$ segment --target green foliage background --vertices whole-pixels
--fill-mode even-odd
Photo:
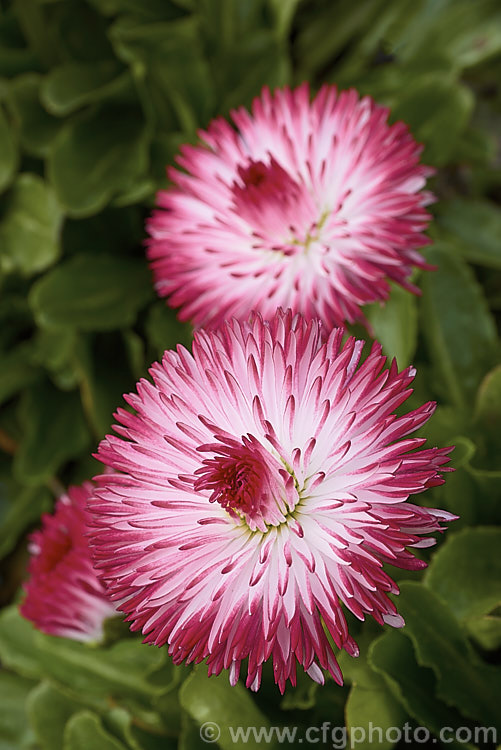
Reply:
[[[204,669],[173,668],[164,649],[143,646],[126,631],[110,632],[107,645],[94,649],[37,633],[9,606],[0,617],[0,750],[157,750],[205,748],[197,727],[207,719],[222,724],[221,748],[233,747],[226,725],[368,726],[424,725],[437,734],[441,726],[501,726],[501,462],[501,375],[499,329],[501,303],[501,6],[495,0],[70,0],[15,0],[0,4],[0,433],[1,605],[12,603],[26,569],[26,536],[63,486],[91,477],[98,467],[90,455],[111,424],[113,410],[152,360],[179,341],[189,344],[191,332],[154,295],[143,251],[143,223],[177,149],[214,116],[251,101],[264,85],[335,82],[341,87],[353,86],[392,107],[392,119],[404,119],[425,146],[424,160],[438,168],[431,186],[438,198],[431,233],[435,244],[424,253],[439,269],[416,278],[424,293],[418,299],[395,287],[386,307],[373,306],[366,312],[387,353],[418,368],[414,406],[431,397],[440,405],[425,433],[433,445],[455,444],[454,472],[444,486],[425,493],[421,501],[461,515],[435,551],[421,553],[432,561],[425,574],[395,572],[402,590],[398,605],[408,624],[402,632],[349,621],[362,649],[358,660],[341,655],[347,685],[318,687],[307,678],[281,698],[268,672],[257,697],[240,687],[230,688],[226,675],[208,680]]]

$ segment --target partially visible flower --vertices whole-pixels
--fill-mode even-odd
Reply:
[[[229,668],[232,685],[238,680],[241,662],[247,658],[247,687],[259,688],[263,662],[272,658],[275,678],[282,691],[288,679],[295,685],[297,663],[317,682],[322,682],[324,668],[341,684],[342,678],[331,643],[355,656],[359,651],[348,631],[341,603],[359,619],[370,613],[378,623],[404,624],[388,594],[399,590],[383,568],[383,563],[413,570],[426,566],[410,550],[435,544],[429,533],[442,530],[440,523],[455,518],[447,512],[406,502],[409,496],[441,483],[450,448],[421,449],[426,440],[406,437],[424,424],[435,410],[431,402],[398,418],[394,412],[409,397],[414,368],[398,373],[395,363],[387,370],[378,344],[358,368],[363,342],[350,338],[343,346],[341,329],[325,337],[320,323],[279,311],[270,323],[257,316],[249,325],[233,321],[220,329],[194,334],[193,356],[181,346],[164,354],[163,361],[150,369],[154,383],[142,379],[126,400],[137,411],[117,410],[119,437],[109,435],[100,445],[98,459],[116,471],[100,476],[89,506],[94,521],[91,536],[95,561],[110,594],[149,643],[168,646],[174,663],[207,661],[210,675]]]
[[[92,565],[88,539],[86,502],[95,488],[89,481],[79,487],[70,487],[67,494],[62,495],[57,502],[54,514],[45,514],[42,518],[42,528],[32,533],[29,549],[32,555],[29,566],[29,579],[25,585],[25,598],[20,608],[21,614],[32,622],[40,630],[49,634],[81,641],[101,640],[104,620],[117,614],[116,607],[106,596],[103,584],[99,581]]]
[[[402,122],[387,125],[388,110],[353,90],[338,92],[334,86],[324,85],[311,103],[307,83],[295,90],[264,91],[254,100],[251,113],[242,108],[231,113],[236,130],[221,117],[212,122],[206,131],[200,131],[201,144],[183,146],[176,162],[185,170],[168,169],[173,186],[158,194],[158,208],[147,224],[151,238],[147,246],[157,290],[174,307],[180,307],[179,317],[203,326],[218,324],[233,316],[245,321],[253,309],[270,319],[278,306],[322,319],[329,327],[362,318],[360,306],[389,297],[389,279],[417,292],[408,280],[414,266],[427,267],[417,249],[429,242],[424,233],[430,217],[425,208],[433,196],[422,189],[432,169],[419,164],[420,147]]]

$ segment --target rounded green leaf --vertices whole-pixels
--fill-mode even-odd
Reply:
[[[446,702],[453,705],[466,716],[494,727],[501,728],[498,697],[501,692],[501,669],[485,664],[477,657],[450,608],[428,588],[419,583],[406,581],[401,584],[401,592],[399,598],[399,610],[405,619],[406,627],[404,632],[412,639],[418,663],[423,666],[432,668],[437,678],[437,695]]]
[[[393,119],[402,120],[408,124],[415,138],[425,144],[424,161],[440,166],[444,165],[451,159],[456,145],[471,115],[474,104],[474,98],[471,91],[448,76],[441,76],[435,74],[418,79],[397,99],[392,115]]]
[[[62,638],[48,636],[37,632],[35,639],[39,662],[45,675],[60,684],[71,688],[72,692],[84,695],[88,692],[90,700],[108,696],[124,696],[151,701],[153,697],[161,693],[164,686],[155,684],[148,679],[151,672],[161,666],[167,654],[159,649],[146,646],[138,640],[128,639],[119,641],[108,647],[99,648]]]
[[[17,169],[18,161],[18,151],[13,131],[10,127],[2,108],[0,106],[0,191],[3,191],[10,183]]]
[[[487,651],[497,651],[501,646],[501,617],[485,615],[486,616],[474,617],[466,621],[465,625],[470,636],[479,644],[481,648]]]
[[[478,422],[489,429],[495,429],[499,432],[501,429],[501,365],[497,365],[491,372],[487,374],[481,384],[477,394],[475,416]]]
[[[9,91],[9,103],[18,127],[20,141],[23,149],[34,156],[44,158],[48,153],[50,148],[62,125],[61,121],[49,114],[42,106],[40,102],[40,87],[43,77],[35,73],[28,73],[17,77],[11,81]]]
[[[134,259],[109,256],[77,255],[48,273],[33,286],[29,300],[39,326],[61,328],[71,327],[82,330],[103,331],[126,327],[134,323],[138,311],[153,295],[150,276],[146,263]]]
[[[166,349],[175,349],[177,344],[181,344],[187,347],[191,345],[192,329],[190,325],[179,321],[172,309],[168,308],[163,300],[155,303],[150,307],[146,323],[146,332],[150,343],[155,352],[156,356],[161,357]]]
[[[445,601],[460,620],[487,614],[501,603],[501,556],[498,552],[501,548],[501,528],[466,528],[455,534],[449,534],[447,539],[434,556],[425,576],[425,584]]]
[[[2,669],[0,673],[0,750],[26,750],[33,747],[35,739],[32,730],[28,723],[26,713],[26,699],[33,686],[32,682]]]
[[[47,110],[55,115],[64,116],[87,104],[98,101],[117,92],[123,84],[120,74],[124,70],[116,60],[80,63],[76,62],[69,62],[52,69],[44,81],[41,91],[41,99]]]
[[[396,357],[399,370],[411,364],[415,352],[417,341],[417,304],[416,297],[406,290],[399,287],[393,286],[389,299],[383,304],[376,303],[364,309],[364,313],[373,329],[375,339],[381,343],[385,354],[391,358]]]
[[[97,750],[126,750],[126,747],[117,739],[105,731],[97,715],[89,711],[82,711],[69,719],[64,732],[64,741],[63,750]]]
[[[80,389],[82,402],[88,421],[91,425],[97,438],[101,439],[110,429],[113,419],[113,414],[118,404],[122,402],[123,394],[129,392],[134,387],[135,379],[131,371],[125,342],[121,337],[109,336],[91,337],[80,334],[74,355],[74,368]]]
[[[454,252],[454,248],[443,244],[435,246],[427,252],[427,259],[439,268],[435,271],[426,273],[422,278],[423,294],[421,304],[423,329],[437,373],[437,384],[442,384],[443,396],[458,406],[467,405],[484,375],[494,363],[499,345],[496,328],[481,287],[464,261]]]
[[[387,734],[393,727],[399,728],[403,725],[406,715],[400,704],[386,687],[383,680],[379,677],[380,683],[376,689],[369,689],[361,685],[353,685],[347,700],[345,711],[346,725],[349,734],[353,742],[357,742],[357,747],[361,750],[388,750],[394,746],[395,742],[388,739]],[[380,742],[378,733],[370,739],[370,727],[375,725],[382,730],[382,737]]]
[[[171,746],[168,737],[156,735],[154,740],[152,734],[139,730],[137,726],[138,723],[128,710],[119,706],[115,706],[106,712],[105,719],[106,727],[112,731],[126,746],[129,750],[147,750],[150,746],[149,741],[153,741],[153,750],[158,746],[158,750],[170,750]],[[140,741],[143,735],[147,738],[145,746]]]
[[[3,665],[31,678],[45,677],[71,691],[72,696],[81,695],[85,703],[102,705],[102,698],[122,696],[151,704],[155,697],[160,696],[166,689],[170,689],[170,684],[157,684],[153,678],[166,661],[166,650],[146,646],[137,639],[130,638],[102,647],[43,634],[35,629],[32,624],[21,616],[17,606],[11,606],[0,613],[0,656]]]
[[[296,10],[300,0],[269,0],[269,4],[275,17],[275,23],[278,34],[280,38],[286,37],[289,32]]]
[[[60,252],[60,236],[63,214],[60,206],[51,187],[36,175],[25,173],[18,177],[8,197],[6,211],[0,223],[0,270],[5,273],[16,272],[26,276],[30,276],[43,270],[55,262]]]
[[[126,186],[144,177],[148,166],[148,133],[140,111],[135,108],[117,105],[93,111],[67,123],[57,138],[48,160],[48,174],[60,201],[72,215],[81,217],[96,213]]]
[[[218,736],[217,742],[223,750],[229,750],[236,746],[228,727],[269,727],[269,722],[257,707],[248,691],[240,684],[232,687],[229,682],[227,673],[214,677],[208,677],[205,669],[195,669],[192,675],[184,682],[179,695],[181,705],[188,713],[201,727],[200,732],[206,731],[205,737],[212,741]],[[251,735],[245,746],[255,750],[262,745]]]
[[[78,394],[74,392],[67,393],[59,391],[47,381],[41,381],[25,391],[21,402],[22,416],[25,427],[23,438],[14,459],[14,473],[18,480],[30,485],[36,485],[51,478],[66,461],[76,457],[89,447],[90,437]]]
[[[15,546],[22,533],[33,524],[37,524],[42,513],[51,511],[53,503],[49,491],[44,487],[29,487],[22,489],[15,485],[10,487],[10,501],[0,517],[2,529],[2,535],[0,539],[0,559],[4,558]]]
[[[2,363],[0,369],[0,404],[6,401],[15,394],[31,385],[41,375],[41,370],[33,364],[32,346],[28,343],[24,342],[2,354]]]
[[[63,740],[66,723],[73,714],[82,709],[80,705],[48,682],[42,681],[29,695],[26,707],[30,723],[43,750],[63,750]]]
[[[43,674],[40,664],[38,651],[35,642],[36,632],[32,624],[21,616],[17,605],[12,605],[2,610],[0,614],[0,659],[4,668],[8,668],[25,677],[38,680]]]
[[[443,727],[450,727],[454,730],[468,723],[460,713],[436,697],[436,681],[431,670],[419,666],[410,640],[397,630],[391,630],[374,640],[369,651],[369,662],[375,671],[382,677],[396,699],[418,725],[427,727],[437,737]],[[471,748],[474,746],[452,742],[450,748]]]
[[[453,199],[439,204],[437,220],[439,226],[446,231],[458,252],[470,262],[501,270],[501,210],[493,203],[487,201],[458,198]]]
[[[133,65],[146,81],[148,89],[148,105],[164,107],[167,100],[177,116],[184,132],[194,134],[198,126],[205,125],[213,111],[214,95],[214,80],[203,52],[200,26],[196,17],[192,16],[166,23],[162,22],[139,23],[131,17],[123,16],[111,27],[110,36],[117,56],[123,61]]]
[[[281,709],[287,711],[306,710],[314,708],[317,698],[317,692],[319,688],[319,684],[315,682],[305,673],[298,670],[297,677],[297,681],[296,686],[290,686],[285,693],[280,705]]]

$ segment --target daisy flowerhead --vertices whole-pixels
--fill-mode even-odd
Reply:
[[[210,675],[229,668],[232,685],[237,681],[242,660],[247,660],[247,686],[258,690],[263,662],[272,659],[275,679],[283,692],[287,679],[295,685],[297,664],[319,683],[326,669],[338,683],[343,682],[332,644],[356,656],[359,649],[349,635],[342,604],[362,621],[368,613],[379,623],[404,624],[388,594],[399,590],[383,568],[383,562],[414,570],[426,565],[409,550],[432,545],[436,541],[427,535],[455,516],[406,502],[409,496],[441,483],[450,448],[422,449],[424,439],[406,437],[425,423],[435,408],[431,402],[399,418],[394,412],[408,397],[414,369],[398,372],[394,362],[387,370],[378,343],[359,367],[362,343],[352,338],[343,344],[340,329],[326,337],[319,322],[279,311],[269,323],[257,315],[250,323],[229,322],[219,329],[195,333],[192,355],[180,345],[150,369],[153,382],[143,379],[126,399],[136,412],[117,410],[117,436],[107,436],[99,446],[98,459],[115,470],[96,478],[98,486],[90,501],[94,558],[112,599],[119,600],[134,630],[142,630],[146,642],[167,646],[175,663],[206,661]]]
[[[80,641],[96,641],[102,638],[104,620],[117,614],[116,608],[106,596],[103,584],[99,581],[93,568],[87,535],[87,516],[86,503],[94,488],[89,481],[80,486],[72,487],[58,499],[54,513],[42,516],[42,528],[31,535],[30,546],[31,558],[29,566],[29,579],[25,585],[25,598],[20,608],[21,614],[35,625],[40,630],[48,634]]]
[[[183,146],[176,162],[183,168],[167,170],[173,186],[157,195],[157,208],[147,224],[149,233],[148,252],[158,293],[179,309],[180,318],[202,326],[218,325],[232,316],[245,321],[253,309],[270,319],[279,306],[322,319],[328,328],[363,318],[360,306],[389,297],[389,279],[417,292],[408,280],[414,266],[428,268],[417,249],[429,241],[423,233],[430,219],[425,207],[432,199],[431,193],[421,190],[432,170],[418,163],[421,149],[402,122],[388,126],[388,110],[353,90],[338,92],[335,86],[324,85],[311,102],[307,83],[294,90],[277,90],[272,94],[266,87],[249,112],[244,107],[230,113],[235,128],[220,117],[199,133],[200,144]]]

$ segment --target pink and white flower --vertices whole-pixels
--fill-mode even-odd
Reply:
[[[42,528],[32,533],[29,549],[31,553],[29,568],[30,577],[25,586],[25,598],[20,608],[21,614],[32,622],[40,630],[51,635],[59,636],[81,641],[96,641],[102,638],[104,620],[117,614],[116,607],[105,594],[104,586],[99,580],[93,568],[87,535],[88,513],[86,509],[86,503],[94,488],[89,481],[80,486],[71,488],[58,499],[54,513],[42,515]]]
[[[409,496],[441,483],[450,448],[421,449],[426,440],[407,436],[426,422],[435,409],[432,402],[398,418],[394,412],[407,399],[415,372],[412,367],[398,373],[395,362],[387,369],[378,343],[359,365],[363,342],[350,338],[343,345],[339,328],[326,337],[319,322],[279,311],[270,323],[257,316],[250,323],[229,322],[220,329],[195,333],[193,355],[180,345],[150,369],[153,383],[143,378],[126,400],[136,411],[117,410],[118,426],[100,445],[98,459],[116,471],[96,478],[98,486],[90,502],[94,559],[111,596],[146,641],[160,646],[167,643],[174,663],[206,661],[210,675],[229,668],[232,685],[238,678],[242,660],[248,659],[247,687],[259,688],[263,663],[272,658],[275,678],[282,692],[288,679],[295,685],[297,663],[320,683],[326,669],[339,684],[343,679],[330,642],[356,656],[358,649],[348,631],[342,605],[362,621],[368,613],[379,623],[404,624],[388,594],[399,590],[383,568],[383,563],[414,570],[426,566],[411,550],[436,543],[428,534],[441,530],[440,523],[455,518],[450,513],[409,503]]]
[[[428,268],[417,249],[429,242],[424,233],[430,217],[424,207],[432,201],[431,193],[421,190],[432,170],[418,163],[421,149],[402,122],[387,125],[388,110],[353,90],[338,92],[334,86],[324,85],[311,103],[307,83],[294,90],[264,91],[254,100],[251,113],[241,107],[230,115],[236,128],[220,117],[199,133],[201,144],[183,146],[177,160],[183,171],[171,167],[167,171],[173,186],[157,195],[158,208],[148,222],[148,251],[157,290],[174,307],[180,307],[179,317],[199,325],[216,325],[233,316],[245,321],[253,309],[270,319],[279,306],[323,320],[328,327],[363,318],[360,306],[389,297],[389,279],[417,292],[408,279],[414,267]]]

